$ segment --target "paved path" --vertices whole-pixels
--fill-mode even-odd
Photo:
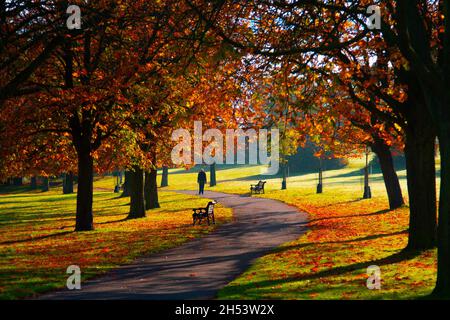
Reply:
[[[235,217],[234,221],[223,225],[213,232],[201,238],[196,239],[174,248],[162,252],[138,259],[130,265],[122,266],[101,277],[82,283],[82,290],[55,292],[41,296],[41,299],[191,299],[208,299],[216,297],[218,290],[242,273],[249,267],[253,260],[267,253],[272,249],[283,243],[296,239],[305,232],[307,218],[306,214],[300,212],[295,208],[275,200],[206,191],[204,197],[216,200],[225,206],[233,209]],[[178,191],[187,194],[196,194],[192,191]]]

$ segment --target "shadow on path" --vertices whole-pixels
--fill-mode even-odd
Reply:
[[[82,289],[73,291],[63,290],[43,295],[39,299],[159,299],[163,300],[174,299],[207,299],[214,298],[220,289],[246,270],[256,258],[260,257],[271,251],[281,244],[296,239],[306,231],[307,215],[299,212],[296,208],[275,200],[206,191],[203,196],[210,199],[214,199],[226,207],[232,208],[234,212],[233,222],[222,225],[214,232],[174,248],[155,254],[137,259],[134,263],[120,267],[100,277],[82,283]],[[195,191],[177,191],[184,194],[195,195]]]

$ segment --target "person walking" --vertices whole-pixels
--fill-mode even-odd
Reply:
[[[204,187],[207,182],[207,177],[205,172],[202,168],[198,174],[198,176],[197,181],[199,185],[199,194],[204,194]]]

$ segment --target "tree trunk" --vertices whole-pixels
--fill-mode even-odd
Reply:
[[[163,166],[162,171],[161,187],[167,187],[169,185],[168,182],[168,177],[169,171],[168,173],[168,168],[167,166]]]
[[[397,174],[395,170],[393,159],[389,146],[381,139],[376,136],[373,136],[374,142],[371,146],[379,161],[389,202],[389,206],[391,210],[401,207],[404,203],[404,201],[401,188]]]
[[[72,194],[74,191],[73,187],[74,181],[74,176],[72,172],[71,172],[64,174],[63,187],[63,194]]]
[[[123,186],[123,191],[121,195],[121,197],[129,197],[130,195],[130,186],[129,188],[130,180],[130,171],[126,170],[128,171],[125,171],[124,176],[125,176]]]
[[[31,189],[37,189],[37,180],[36,176],[32,176],[31,178],[30,185]]]
[[[216,186],[217,185],[216,178],[216,164],[214,163],[210,165],[210,187]]]
[[[47,177],[43,177],[43,180],[42,191],[45,192],[49,191],[50,188],[49,183],[49,178]]]
[[[450,294],[450,201],[449,203],[450,195],[450,137],[445,142],[440,135],[439,146],[440,144],[441,164],[441,181],[440,190],[439,213],[439,223],[437,235],[438,241],[437,278],[436,286],[434,290],[435,294],[447,296]]]
[[[433,293],[440,295],[445,298],[450,297],[450,110],[450,93],[443,91],[439,97],[440,103],[436,101],[435,106],[440,107],[440,113],[438,130],[439,136],[439,146],[441,159],[439,209],[439,219],[437,233],[437,245],[438,249],[437,268],[437,277],[436,286]],[[431,95],[430,100],[435,99]]]
[[[14,177],[13,180],[13,185],[16,186],[22,186],[23,184],[23,178],[21,177]]]
[[[127,218],[130,219],[141,218],[146,216],[145,208],[144,189],[144,174],[142,169],[138,167],[134,167],[132,171],[129,172],[129,182],[130,204],[130,210],[129,214]]]
[[[157,208],[161,208],[158,200],[157,179],[157,171],[156,169],[152,169],[148,172],[147,170],[145,173],[145,183],[144,187],[145,199],[145,209],[148,210]]]
[[[435,134],[429,122],[420,120],[421,117],[417,117],[416,124],[408,123],[408,127],[406,131],[406,137],[405,152],[407,172],[407,180],[409,199],[410,214],[409,231],[409,239],[407,249],[414,251],[432,248],[436,245],[436,178],[434,153],[435,141]],[[422,119],[427,118],[423,114]]]
[[[93,159],[89,149],[81,149],[78,150],[78,178],[77,199],[76,222],[76,231],[89,231],[94,229],[93,222]]]

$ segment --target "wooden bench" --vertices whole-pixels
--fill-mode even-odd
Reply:
[[[217,202],[215,201],[210,201],[205,208],[196,208],[192,209],[194,213],[193,214],[193,223],[194,227],[197,221],[199,225],[200,225],[203,219],[207,219],[208,225],[210,225],[210,220],[212,220],[212,223],[215,224],[214,209],[214,207]]]
[[[257,194],[256,193],[260,194],[261,192],[264,193],[265,193],[264,186],[266,182],[267,181],[261,181],[261,180],[255,185],[251,185],[250,188],[251,194],[253,193]]]

